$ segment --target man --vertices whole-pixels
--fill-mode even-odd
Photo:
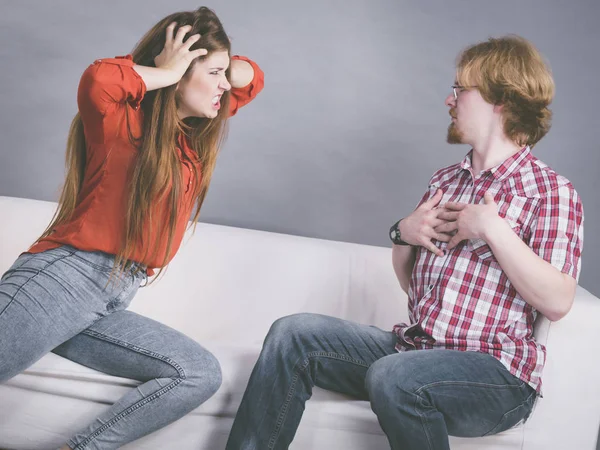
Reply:
[[[472,148],[462,162],[437,171],[430,180],[429,189],[413,213],[392,226],[393,266],[402,288],[408,293],[410,324],[397,324],[391,332],[322,315],[300,314],[278,319],[270,329],[234,423],[227,450],[288,449],[314,385],[369,401],[393,450],[449,449],[448,435],[472,437],[499,433],[527,419],[541,390],[541,377],[546,351],[533,337],[533,324],[539,313],[556,322],[570,310],[579,274],[583,235],[583,208],[572,184],[532,155],[531,148],[549,131],[551,113],[548,107],[554,95],[554,82],[538,51],[523,38],[511,36],[479,43],[464,50],[458,59],[456,82],[445,102],[452,119],[448,132],[448,143],[469,144]]]

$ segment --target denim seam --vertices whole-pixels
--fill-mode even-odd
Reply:
[[[16,297],[22,290],[25,286],[42,272],[54,264],[68,257],[73,255],[74,251],[72,253],[58,257],[54,260],[48,263],[40,269],[32,276],[23,283],[12,296],[10,300],[4,309],[0,313],[1,317],[5,312],[12,304]]]
[[[500,385],[484,383],[479,382],[461,381],[437,381],[422,386],[418,388],[415,392],[418,396],[424,390],[433,387],[449,385],[461,386],[480,387],[490,388],[497,389],[519,389],[523,387],[526,383],[523,382],[519,385]]]
[[[500,418],[498,422],[488,431],[482,436],[487,436],[491,434],[496,434],[491,432],[497,429],[500,424],[504,421],[507,415],[517,410],[518,409],[523,407],[525,402],[521,403],[510,410],[505,412]]]
[[[19,269],[29,261],[34,254],[29,254],[30,257],[27,259],[21,262],[22,263],[17,266],[14,266],[9,269],[2,277],[3,277],[10,272],[13,272],[18,270]]]
[[[487,433],[483,435],[486,436],[490,435],[490,433],[494,434],[496,433],[492,433],[502,422],[505,418],[506,416],[519,408],[521,408],[526,405],[533,395],[535,395],[535,391],[529,395],[526,399],[514,408],[504,413],[500,419],[492,429],[487,432]],[[522,418],[521,421],[516,424],[518,425],[522,420],[523,422],[521,423],[525,423]],[[530,412],[531,414],[531,409]]]
[[[282,407],[276,423],[275,428],[272,433],[268,445],[268,449],[273,449],[282,426],[287,416],[288,408],[296,388],[296,383],[299,377],[300,373],[305,371],[313,357],[325,357],[345,361],[367,368],[370,367],[365,362],[353,359],[346,356],[331,352],[325,352],[319,351],[308,353],[305,359],[300,366],[296,365],[294,369],[295,373],[292,379],[288,394]]]
[[[419,393],[415,393],[415,407],[414,405],[415,410],[419,416],[423,429],[425,435],[427,439],[428,445],[428,449],[433,450],[432,440],[430,434],[429,429],[426,423],[426,420],[424,414],[421,414],[420,410],[417,406],[417,402],[422,405],[422,408],[425,409],[424,403],[423,399]]]
[[[159,354],[125,342],[97,332],[85,329],[82,333],[94,338],[97,338],[134,351],[160,360],[174,367],[180,376],[171,383],[149,396],[144,398],[115,416],[91,434],[81,442],[77,444],[71,441],[69,445],[74,450],[83,450],[91,441],[95,439],[102,433],[111,427],[117,422],[123,418],[136,411],[150,402],[160,397],[174,388],[186,379],[185,373],[182,367],[170,358]]]

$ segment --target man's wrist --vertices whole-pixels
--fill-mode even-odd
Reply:
[[[497,216],[484,230],[482,238],[487,244],[491,246],[495,238],[499,237],[499,236],[506,227],[511,228],[507,221],[503,217]]]
[[[400,228],[400,222],[404,219],[401,219],[394,223],[390,229],[389,234],[390,240],[396,245],[404,245],[406,246],[411,245],[410,244],[403,240],[402,240]]]

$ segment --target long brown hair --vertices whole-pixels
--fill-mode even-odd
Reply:
[[[144,243],[143,260],[156,257],[163,246],[149,242],[144,237],[153,235],[152,225],[158,223],[163,229],[159,235],[166,240],[166,252],[161,266],[165,265],[171,258],[176,221],[182,205],[181,200],[183,191],[182,164],[177,149],[177,141],[180,136],[184,136],[197,157],[202,174],[197,173],[196,164],[189,164],[194,173],[194,182],[191,200],[195,207],[192,221],[195,225],[208,189],[220,147],[226,135],[229,106],[229,91],[225,92],[221,98],[221,107],[215,119],[192,117],[181,120],[178,115],[178,96],[175,84],[161,89],[147,92],[141,104],[144,116],[142,136],[134,136],[128,124],[130,142],[138,148],[138,156],[130,177],[124,236],[116,257],[115,269],[126,270],[131,264],[130,259],[139,243]],[[182,26],[191,25],[192,29],[187,36],[199,33],[202,37],[189,50],[201,48],[208,49],[208,55],[199,58],[191,64],[184,77],[189,76],[196,61],[204,59],[217,50],[230,52],[230,42],[219,19],[213,11],[204,6],[195,11],[175,13],[164,18],[143,36],[132,52],[133,61],[140,66],[155,66],[154,59],[162,50],[165,44],[166,28],[172,21],[177,23],[174,33]],[[68,137],[66,157],[67,175],[59,201],[59,206],[51,223],[39,239],[49,236],[56,227],[69,220],[75,209],[84,174],[86,157],[86,144],[81,117],[78,113],[73,119]],[[167,205],[166,223],[163,217],[153,217],[153,204],[162,203]]]

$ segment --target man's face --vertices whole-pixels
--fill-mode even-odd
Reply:
[[[489,134],[494,114],[494,106],[485,101],[476,87],[464,87],[455,82],[454,91],[446,98],[445,103],[449,108],[449,113],[451,117],[451,122],[448,128],[447,138],[447,142],[451,144],[468,144],[474,147],[481,136]]]

